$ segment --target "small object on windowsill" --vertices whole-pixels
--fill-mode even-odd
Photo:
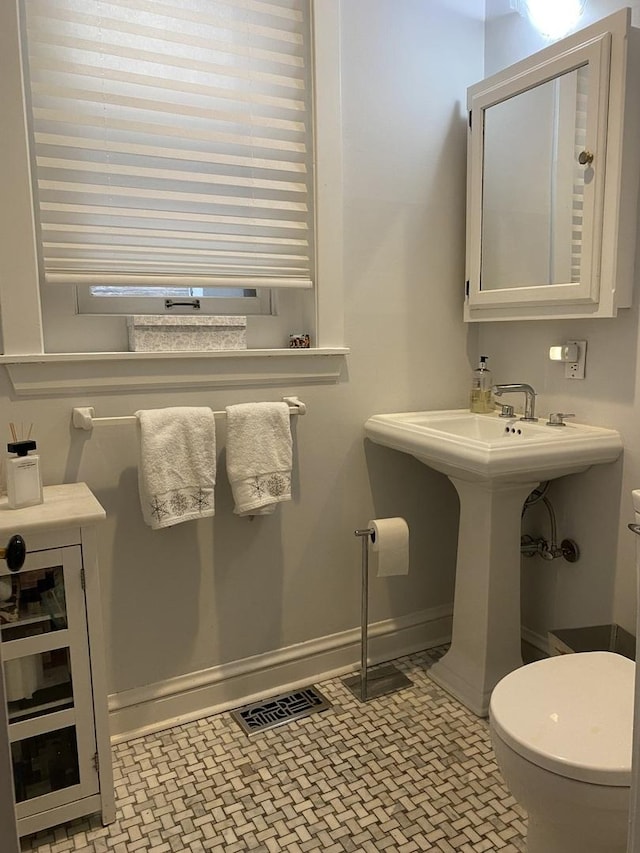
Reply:
[[[310,348],[310,335],[307,333],[303,333],[299,334],[289,334],[289,348]]]
[[[245,316],[191,315],[136,315],[127,318],[130,352],[185,351],[213,351],[246,349],[246,330],[247,322]]]

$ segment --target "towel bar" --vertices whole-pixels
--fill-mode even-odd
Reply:
[[[106,417],[95,417],[95,409],[92,407],[75,407],[72,411],[72,423],[75,428],[87,431],[91,431],[95,425],[114,425],[133,424],[137,423],[137,418],[133,415],[128,416]],[[290,415],[302,415],[306,414],[306,404],[301,401],[295,396],[282,397],[283,402],[289,403]],[[226,416],[226,411],[213,411],[213,416]]]

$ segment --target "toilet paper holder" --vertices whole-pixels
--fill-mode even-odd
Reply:
[[[375,532],[374,528],[363,528],[354,530],[354,536],[361,538],[362,548],[362,555],[361,566],[362,570],[361,593],[361,657],[360,674],[342,680],[344,684],[360,701],[365,702],[383,695],[393,693],[398,690],[412,685],[412,681],[393,664],[386,664],[378,665],[370,672],[368,662],[368,596],[369,574],[369,545]]]

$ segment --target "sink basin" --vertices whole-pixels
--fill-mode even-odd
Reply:
[[[450,478],[460,498],[460,513],[451,645],[446,654],[429,669],[429,677],[479,715],[487,715],[491,691],[503,676],[522,665],[520,610],[520,540],[522,507],[529,493],[543,481],[586,470],[591,465],[615,461],[623,449],[621,438],[617,431],[571,423],[561,427],[547,426],[545,422],[530,423],[494,415],[474,414],[464,410],[378,414],[365,421],[365,433],[372,441],[409,454]]]
[[[453,477],[469,480],[494,480],[514,482],[551,479],[585,470],[591,465],[614,461],[621,454],[622,442],[619,433],[613,430],[571,423],[561,427],[547,426],[544,420],[534,423],[520,421],[516,418],[505,419],[493,414],[472,414],[467,409],[374,415],[365,422],[365,433],[372,441],[410,454],[434,469]]]

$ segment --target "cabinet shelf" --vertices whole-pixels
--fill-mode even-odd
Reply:
[[[55,626],[55,622],[64,620],[65,614],[61,612],[54,614],[45,614],[20,617],[17,620],[3,623],[1,627],[2,632],[13,628],[34,625],[42,623],[52,622]],[[53,630],[60,630],[60,628],[54,626]]]
[[[70,698],[63,698],[40,705],[34,708],[15,710],[15,711],[10,708],[8,717],[10,723],[18,722],[38,716],[45,715],[52,712],[66,709],[73,706],[73,700]]]

